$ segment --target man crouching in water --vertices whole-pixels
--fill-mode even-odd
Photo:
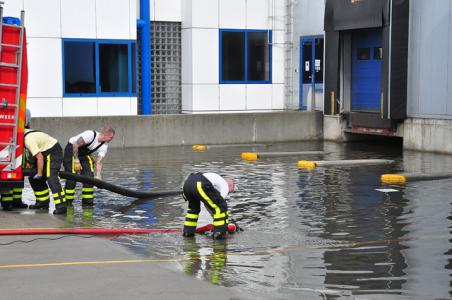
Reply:
[[[225,178],[215,173],[191,173],[185,181],[183,188],[183,197],[188,202],[188,210],[185,218],[183,234],[184,237],[193,237],[195,233],[198,219],[201,208],[201,201],[213,217],[213,239],[225,239],[228,230],[229,218],[228,209],[226,201],[228,194],[234,191],[234,181],[230,178]]]

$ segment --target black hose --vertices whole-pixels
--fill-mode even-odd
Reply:
[[[101,180],[64,171],[60,171],[59,174],[60,177],[65,179],[93,185],[99,188],[103,189],[125,196],[136,198],[147,198],[147,199],[160,197],[167,196],[178,195],[182,194],[182,190],[178,190],[157,192],[142,192],[129,189],[112,184]],[[36,174],[36,170],[32,169],[24,169],[24,176],[32,176]]]

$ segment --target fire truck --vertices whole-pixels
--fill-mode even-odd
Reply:
[[[24,179],[22,165],[22,161],[24,145],[24,133],[26,110],[26,98],[28,73],[27,64],[26,41],[26,34],[24,26],[24,13],[22,10],[20,18],[7,17],[3,17],[3,9],[0,5],[0,192],[6,191],[18,187],[23,187]]]

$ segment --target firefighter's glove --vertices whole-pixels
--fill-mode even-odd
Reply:
[[[78,173],[82,170],[82,166],[81,166],[79,158],[73,158],[73,170],[77,173]]]
[[[40,180],[44,177],[41,175],[35,174],[33,177],[34,180]]]
[[[235,231],[235,232],[244,231],[243,228],[241,228],[238,224],[235,219],[231,219],[230,222],[230,223],[234,224],[236,228]]]

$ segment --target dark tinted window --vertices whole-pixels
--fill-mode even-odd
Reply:
[[[302,73],[303,76],[302,81],[304,83],[311,83],[312,81],[312,44],[310,41],[309,43],[305,43],[304,42],[302,52],[303,56]]]
[[[65,82],[64,84],[66,93],[95,93],[96,91],[95,55],[95,44],[92,42],[64,42],[64,74]]]
[[[221,38],[222,40],[222,58],[221,56],[222,78],[220,79],[227,81],[241,81],[245,80],[245,32],[222,32]]]
[[[269,37],[267,32],[249,32],[248,35],[248,80],[253,81],[268,81],[270,78],[270,64],[269,45],[268,41]]]
[[[100,92],[128,92],[129,88],[128,75],[128,44],[99,44],[99,64],[100,86]]]
[[[371,51],[370,48],[358,48],[357,51],[357,59],[360,60],[370,60]]]
[[[315,83],[323,83],[323,61],[324,43],[324,39],[322,38],[320,39],[316,39],[315,42],[315,58],[314,63]]]

